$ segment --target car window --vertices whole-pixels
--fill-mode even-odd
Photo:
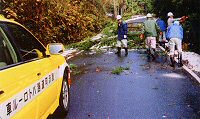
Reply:
[[[2,28],[0,26],[0,68],[5,67],[5,66],[13,64],[18,62],[17,56],[15,51],[8,39]]]
[[[19,48],[20,54],[21,54],[24,61],[25,61],[33,59],[38,58],[38,56],[35,50],[33,49],[36,49],[44,53],[45,52],[45,48],[43,46],[32,34],[22,27],[18,25],[15,24],[7,23],[6,27],[7,26],[9,30],[9,31],[14,39],[15,43],[16,43],[18,48]]]

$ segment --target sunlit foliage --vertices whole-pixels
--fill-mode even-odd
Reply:
[[[83,40],[84,38],[92,35],[95,33],[100,31],[103,27],[106,21],[105,16],[105,11],[104,11],[101,3],[97,0],[0,0],[0,13],[5,15],[5,17],[14,19],[27,27],[45,44],[52,42],[60,42],[66,44]]]

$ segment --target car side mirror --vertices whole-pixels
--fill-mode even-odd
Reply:
[[[39,59],[43,58],[43,53],[39,51],[41,50],[36,49],[33,50],[37,53],[38,58],[41,58]]]
[[[48,53],[47,54],[55,55],[62,54],[63,53],[65,49],[63,45],[64,44],[58,43],[51,43],[47,45],[47,51]]]

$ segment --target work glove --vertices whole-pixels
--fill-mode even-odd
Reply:
[[[127,35],[124,35],[124,39],[128,38],[127,37]]]

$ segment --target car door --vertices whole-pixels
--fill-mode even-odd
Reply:
[[[38,54],[36,53],[34,49],[39,49],[37,50],[41,51],[44,55],[45,49],[34,36],[21,26],[16,24],[6,22],[1,24],[3,34],[5,38],[10,44],[15,53],[10,53],[12,57],[16,60],[6,66],[4,66],[0,72],[0,90],[2,93],[0,96],[0,118],[27,118],[38,118],[39,114],[42,113],[39,109],[39,98],[41,95],[49,85],[45,85],[45,79],[48,75],[46,69],[43,69],[44,64],[48,65],[48,59],[44,57],[45,58],[38,58]],[[48,97],[45,97],[48,101],[52,99]],[[46,106],[47,105],[51,105],[47,101]]]
[[[51,56],[46,56],[45,53],[46,50],[33,35],[23,28],[22,27],[11,24],[7,24],[7,28],[8,27],[10,32],[14,38],[16,44],[19,49],[19,51],[24,62],[28,62],[27,63],[28,66],[27,71],[31,71],[35,70],[37,72],[32,72],[33,75],[36,75],[36,78],[31,79],[27,79],[28,81],[32,80],[30,88],[34,88],[35,87],[37,95],[34,100],[36,100],[38,106],[37,109],[37,118],[41,118],[50,108],[55,102],[58,97],[58,84],[55,79],[57,74],[58,64],[53,60],[57,60]],[[37,53],[33,50],[38,49],[42,54],[43,52],[43,57],[38,58],[38,54],[34,54]],[[30,62],[32,64],[28,65]],[[31,117],[26,117],[29,118]]]
[[[34,93],[33,89],[29,88],[34,81],[37,81],[38,78],[37,73],[40,71],[37,69],[31,70],[29,69],[30,65],[38,65],[38,61],[29,63],[24,63],[20,57],[20,54],[18,53],[16,48],[10,38],[5,31],[6,31],[3,26],[3,23],[0,23],[0,43],[1,45],[0,49],[1,55],[0,60],[1,58],[0,75],[0,92],[1,90],[0,97],[0,118],[5,119],[3,118],[7,119],[13,117],[18,117],[20,118],[23,114],[27,115],[27,111],[33,118],[36,118],[37,114],[36,115],[37,109],[37,102],[35,101],[31,101],[33,96],[29,95],[31,92]]]

